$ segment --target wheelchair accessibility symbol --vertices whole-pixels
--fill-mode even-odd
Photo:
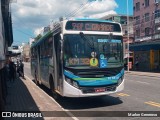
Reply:
[[[106,59],[102,59],[101,61],[100,59],[100,68],[106,68],[107,66],[107,60]]]

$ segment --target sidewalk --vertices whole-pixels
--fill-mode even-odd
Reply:
[[[130,72],[126,71],[124,72],[127,74],[135,75],[142,76],[152,77],[156,77],[160,78],[160,71],[159,73],[157,72],[158,73],[154,72],[148,72],[134,71],[128,71]]]
[[[17,78],[14,82],[7,82],[8,89],[8,93],[6,102],[5,111],[20,112],[37,112],[48,111],[52,111],[51,113],[55,111],[63,111],[61,107],[52,99],[50,98],[51,97],[44,92],[38,87],[30,80],[26,79],[21,79]],[[23,118],[23,119],[20,117],[18,118],[5,118],[5,120],[14,120],[14,119],[18,120],[22,120],[24,119],[28,120],[32,119],[31,120],[35,119],[33,120],[63,120],[64,118],[60,117],[54,117],[36,118]],[[68,117],[65,117],[65,119],[71,120],[70,119],[72,118]]]

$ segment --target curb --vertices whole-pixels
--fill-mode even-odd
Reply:
[[[148,75],[147,73],[145,74],[141,73],[143,74],[139,73],[135,73],[129,72],[125,72],[125,74],[128,74],[141,76],[153,77],[160,78],[160,74],[159,76],[155,75]]]

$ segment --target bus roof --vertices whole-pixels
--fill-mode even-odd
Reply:
[[[35,46],[40,44],[45,38],[52,34],[52,31],[50,31],[47,33],[34,43],[31,45],[31,48]]]
[[[99,19],[89,18],[76,18],[73,20],[82,21],[90,21],[103,22],[110,22],[114,23],[114,21],[106,20]]]
[[[111,23],[115,23],[120,24],[120,23],[108,20],[99,19],[89,18],[69,18],[71,19],[66,19],[63,21],[89,21],[102,22]],[[43,36],[37,41],[31,45],[31,48],[35,46],[40,44],[44,39],[53,33],[53,30],[50,31]],[[62,20],[61,22],[63,22]]]
[[[101,22],[114,23],[118,23],[119,25],[119,23],[114,21],[101,19],[91,18],[68,18],[70,19],[66,19],[66,21],[90,21]]]

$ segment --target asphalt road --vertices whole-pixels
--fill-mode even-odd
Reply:
[[[57,101],[59,105],[63,107],[65,110],[74,111],[84,111],[81,115],[85,117],[76,117],[76,119],[81,119],[79,120],[85,119],[90,120],[90,119],[94,120],[101,119],[107,120],[105,119],[112,120],[133,120],[131,119],[138,120],[160,120],[160,118],[158,117],[101,117],[97,118],[97,116],[109,114],[114,114],[112,113],[108,113],[105,111],[134,111],[133,114],[136,111],[160,111],[160,78],[155,77],[151,77],[134,75],[126,74],[125,77],[125,88],[122,92],[114,94],[112,94],[108,96],[99,97],[83,98],[65,98],[58,101]],[[24,63],[25,67],[24,68],[25,74],[28,78],[33,79],[30,73],[30,64],[28,63]],[[87,117],[88,113],[88,111],[95,111],[88,114],[93,117]],[[45,87],[42,87],[42,90],[47,91]],[[73,111],[73,115],[76,114]],[[124,112],[120,112],[121,115]]]

